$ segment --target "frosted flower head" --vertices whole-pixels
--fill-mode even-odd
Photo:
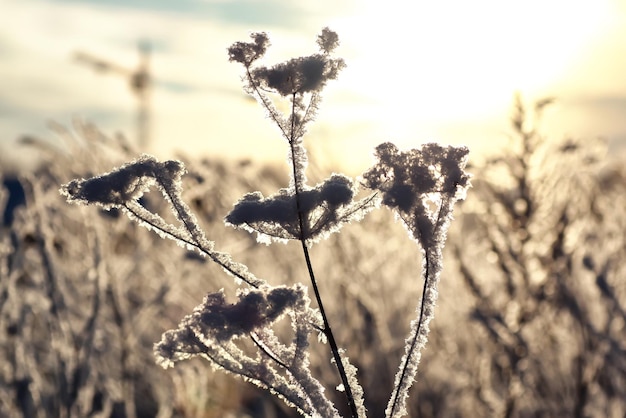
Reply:
[[[354,183],[350,178],[339,174],[333,174],[330,178],[312,188],[306,188],[296,195],[293,189],[282,189],[272,196],[264,198],[260,192],[249,193],[240,200],[226,218],[226,223],[235,227],[258,233],[260,242],[269,243],[272,239],[280,241],[305,239],[313,242],[332,233],[337,231],[342,224],[358,219],[376,206],[372,198],[359,201],[353,201],[356,192]],[[302,217],[304,230],[301,232],[299,211]]]
[[[62,186],[61,193],[67,197],[68,202],[88,204],[93,203],[106,207],[121,206],[128,202],[138,200],[150,187],[156,183],[163,185],[172,185],[179,181],[185,170],[184,165],[178,161],[172,161],[158,162],[153,156],[143,155],[137,160],[108,173],[87,179],[74,180]]]
[[[250,70],[251,83],[267,91],[272,91],[284,96],[321,91],[328,80],[336,79],[340,70],[345,67],[344,61],[339,58],[335,59],[330,57],[330,53],[336,48],[339,43],[338,35],[326,27],[318,37],[317,42],[321,52],[313,55],[296,58],[270,67],[261,66],[251,69],[252,63],[263,55],[269,45],[269,40],[266,33],[255,33],[251,35],[253,42],[236,42],[228,49],[229,55],[229,60],[241,63]]]
[[[256,33],[252,33],[250,36],[254,42],[236,42],[228,49],[229,57],[229,61],[233,61],[241,63],[249,67],[254,61],[262,57],[270,44],[268,36],[265,32],[260,32]]]
[[[325,53],[329,53],[333,51],[339,44],[339,38],[336,32],[332,31],[328,27],[324,27],[320,35],[318,36],[317,43],[321,51]]]
[[[165,367],[171,366],[174,362],[192,357],[201,353],[207,352],[207,347],[211,345],[225,343],[259,329],[270,326],[290,311],[306,309],[308,305],[304,287],[297,285],[292,287],[280,286],[242,292],[235,303],[228,303],[223,290],[206,295],[202,303],[195,308],[192,314],[188,315],[182,319],[177,329],[168,331],[163,334],[160,342],[155,345],[155,353],[160,364]]]
[[[288,96],[299,93],[304,93],[316,91],[320,91],[325,85],[328,80],[336,79],[340,70],[346,66],[342,59],[330,59],[327,54],[315,54],[310,56],[295,58],[271,67],[261,67],[254,70],[253,75],[254,79],[265,89],[273,90],[283,96]]]
[[[383,204],[406,212],[412,208],[420,195],[435,193],[462,198],[462,192],[469,186],[470,177],[463,169],[466,163],[468,151],[467,147],[443,147],[434,143],[425,144],[419,149],[414,149],[401,153],[396,146],[390,143],[383,143],[376,148],[377,163],[363,175],[366,187],[383,191]]]
[[[194,312],[194,320],[206,335],[211,335],[218,341],[227,340],[247,333],[276,321],[287,309],[295,304],[301,295],[295,289],[284,287],[277,287],[267,292],[254,290],[240,296],[238,302],[233,304],[227,304],[223,290],[206,296],[202,305],[198,306]]]
[[[446,224],[451,214],[451,210],[455,200],[464,198],[471,176],[464,171],[469,150],[465,147],[443,147],[434,143],[424,144],[421,148],[402,152],[392,143],[383,143],[376,148],[377,163],[362,176],[366,187],[377,190],[382,193],[382,203],[395,210],[412,236],[421,241],[424,246],[432,246],[441,236],[440,226]],[[440,208],[435,211],[432,206]]]

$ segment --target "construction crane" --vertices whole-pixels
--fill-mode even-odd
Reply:
[[[133,70],[84,52],[76,52],[75,57],[78,61],[89,65],[97,71],[105,73],[106,72],[116,73],[127,78],[131,90],[138,100],[137,119],[137,144],[141,150],[146,150],[150,141],[150,93],[152,86],[152,80],[150,75],[149,66],[151,47],[148,42],[143,41],[138,43],[139,61],[137,68]]]

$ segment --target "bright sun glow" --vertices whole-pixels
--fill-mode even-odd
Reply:
[[[236,40],[246,41],[249,30],[268,30],[273,43],[262,63],[267,65],[315,51],[314,36],[325,25],[338,33],[342,44],[336,53],[347,61],[347,68],[327,86],[317,120],[309,126],[310,143],[317,144],[319,154],[331,164],[351,167],[357,175],[370,164],[372,149],[381,142],[391,140],[406,148],[428,141],[469,145],[474,156],[493,149],[507,133],[507,119],[514,94],[519,91],[528,102],[547,96],[556,96],[560,103],[551,114],[552,138],[564,135],[599,135],[626,140],[621,107],[624,90],[623,75],[626,70],[626,5],[623,0],[448,0],[411,2],[404,0],[350,0],[332,8],[330,0],[300,3],[292,9],[302,24],[250,23],[210,16],[163,12],[79,2],[47,1],[1,2],[0,25],[7,35],[0,75],[4,83],[1,97],[12,111],[0,118],[0,130],[4,138],[20,137],[23,133],[51,137],[42,120],[49,118],[66,124],[73,114],[89,119],[108,133],[121,131],[131,138],[135,135],[135,98],[122,78],[92,71],[71,58],[78,49],[130,68],[136,64],[136,39],[151,39],[155,46],[151,67],[155,82],[152,98],[152,152],[170,156],[183,149],[228,158],[249,158],[281,161],[284,155],[275,149],[283,145],[261,109],[243,94],[239,78],[241,69],[226,60],[225,49]]]
[[[407,133],[429,133],[428,126],[455,120],[472,120],[509,108],[514,92],[519,91],[526,95],[551,94],[550,87],[571,69],[612,20],[614,3],[609,0],[580,1],[552,0],[500,1],[496,0],[419,2],[391,1],[369,1],[362,16],[333,22],[332,26],[341,34],[345,45],[349,44],[355,48],[347,58],[349,65],[342,77],[342,82],[349,84],[351,90],[363,92],[362,100],[371,104],[371,117],[388,122],[382,131],[389,135],[406,137]]]

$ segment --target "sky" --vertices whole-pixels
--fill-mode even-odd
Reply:
[[[369,166],[374,146],[389,140],[407,149],[429,141],[468,146],[477,156],[504,148],[514,93],[519,92],[528,104],[547,96],[558,98],[556,104],[546,111],[543,120],[544,131],[552,138],[601,136],[609,139],[617,150],[626,147],[626,0],[441,0],[436,2],[391,0],[302,1],[286,0],[87,0],[0,0],[0,165],[19,164],[32,157],[15,140],[29,135],[55,143],[55,134],[47,127],[50,120],[69,126],[76,117],[93,122],[109,136],[122,131],[130,140],[136,140],[137,99],[130,90],[127,75],[94,71],[92,67],[75,59],[76,52],[86,53],[132,71],[139,65],[138,41],[151,43],[150,71],[154,82],[150,98],[150,142],[145,151],[167,159],[179,153],[221,158],[281,161],[286,155],[285,144],[258,104],[246,97],[241,88],[241,67],[227,61],[227,47],[237,41],[246,41],[251,31],[267,31],[273,43],[263,62],[269,65],[316,51],[315,37],[325,25],[338,32],[341,44],[336,53],[347,61],[347,68],[327,86],[318,116],[305,139],[314,156],[327,164],[359,173]]]

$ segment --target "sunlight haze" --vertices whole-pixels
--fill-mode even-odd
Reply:
[[[151,114],[149,151],[165,159],[179,151],[185,154],[278,161],[285,157],[284,144],[260,107],[241,91],[241,68],[227,60],[226,48],[235,41],[246,40],[250,31],[268,30],[272,43],[264,63],[271,64],[316,51],[315,37],[325,25],[338,32],[341,44],[337,52],[349,66],[326,89],[317,122],[311,125],[308,140],[313,151],[329,166],[340,164],[357,173],[369,165],[372,148],[389,139],[407,148],[429,141],[467,145],[478,154],[504,146],[512,100],[517,91],[529,102],[554,95],[559,102],[545,114],[545,130],[557,140],[566,135],[607,137],[618,145],[626,143],[626,127],[621,121],[626,110],[626,83],[622,82],[626,66],[626,10],[619,0],[577,1],[450,1],[410,3],[398,1],[345,2],[338,8],[330,0],[311,4],[282,1],[189,1],[153,4],[142,2],[0,0],[0,51],[4,63],[0,70],[0,152],[22,154],[13,141],[23,135],[31,135],[55,142],[54,136],[46,127],[46,119],[70,125],[73,117],[82,117],[97,124],[107,135],[120,131],[134,140],[137,103],[123,76],[97,72],[72,58],[79,50],[132,70],[138,65],[137,42],[144,39],[152,44],[150,68],[154,83],[149,103]]]

